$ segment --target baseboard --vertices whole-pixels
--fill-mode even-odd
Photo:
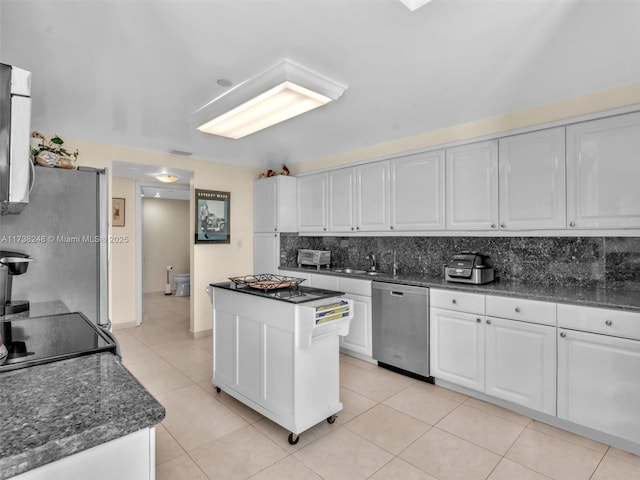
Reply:
[[[195,339],[207,337],[212,335],[213,330],[211,329],[206,329],[208,330],[203,330],[195,332],[190,330],[189,332],[189,336],[191,339]]]

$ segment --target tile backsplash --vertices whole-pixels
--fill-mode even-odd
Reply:
[[[375,253],[378,260],[379,270],[391,272],[394,250],[401,274],[442,275],[442,267],[453,253],[466,250],[477,251],[490,256],[494,262],[496,277],[505,280],[516,280],[547,284],[580,285],[640,291],[640,237],[323,237],[303,236],[293,233],[282,233],[281,238],[281,266],[296,266],[297,250],[301,248],[331,250],[333,267],[369,268],[368,253]]]

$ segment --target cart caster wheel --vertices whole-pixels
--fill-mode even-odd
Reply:
[[[215,389],[218,394],[221,392],[221,388],[217,386],[216,385]]]
[[[290,433],[288,437],[288,441],[290,445],[295,445],[298,443],[299,439],[299,435],[295,435],[292,433]]]
[[[333,424],[335,421],[337,417],[336,415],[332,415],[326,419],[329,424]]]

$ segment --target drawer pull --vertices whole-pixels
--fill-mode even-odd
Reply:
[[[516,307],[515,310],[516,313],[520,313],[520,311],[521,311],[519,307]]]
[[[476,319],[477,323],[481,323],[481,319],[479,318]]]
[[[610,320],[606,320],[605,323],[607,326],[611,326],[613,322]]]
[[[457,303],[456,299],[452,299],[452,304],[457,304]]]
[[[566,337],[566,333],[565,332],[561,332],[560,335],[560,337],[564,338]]]
[[[489,320],[486,320],[486,323],[489,325],[491,325],[491,320],[487,319]]]

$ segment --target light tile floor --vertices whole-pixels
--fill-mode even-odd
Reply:
[[[140,327],[115,331],[121,346],[124,364],[165,407],[168,415],[156,430],[157,480],[278,479],[314,479],[531,480],[623,480],[640,479],[640,457],[622,451],[527,418],[504,409],[440,387],[413,380],[351,357],[341,356],[341,400],[345,406],[333,426],[324,421],[301,435],[299,443],[292,447],[287,441],[288,432],[224,393],[217,394],[212,384],[212,337],[193,340],[188,337],[189,298],[151,294],[146,297],[144,324]]]

